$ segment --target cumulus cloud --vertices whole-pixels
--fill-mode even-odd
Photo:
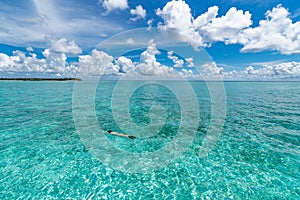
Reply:
[[[132,15],[136,17],[130,18],[131,21],[135,21],[139,19],[144,19],[146,16],[146,11],[141,5],[137,5],[135,9],[131,9],[130,12],[131,16]]]
[[[154,19],[153,18],[147,21],[148,28],[146,29],[149,30],[153,27],[152,26]]]
[[[9,56],[5,54],[1,53],[0,54],[0,71],[5,72],[48,72],[52,73],[55,69],[49,67],[48,68],[46,59],[38,59],[36,54],[34,54],[34,53],[27,57],[24,52],[18,51],[14,51],[12,56]]]
[[[156,47],[156,45],[153,39],[151,39],[148,44],[148,45],[147,49],[143,52],[141,53],[140,60],[141,63],[150,64],[154,63],[156,62],[156,58],[155,55],[160,54],[160,52]]]
[[[252,23],[251,19],[251,14],[248,12],[244,12],[233,7],[223,16],[218,18],[218,7],[216,6],[210,7],[207,12],[195,18],[191,15],[191,10],[188,4],[181,0],[179,1],[170,1],[164,6],[162,10],[158,9],[156,12],[157,15],[163,18],[164,22],[158,26],[163,29],[166,28],[175,30],[191,40],[192,45],[196,46],[209,46],[213,42],[220,41],[224,41],[231,44],[231,40],[236,38],[234,36],[242,29],[249,27]]]
[[[75,55],[83,53],[82,52],[82,50],[73,40],[69,41],[67,39],[63,38],[58,39],[54,37],[50,36],[46,37],[49,39],[51,44],[51,48],[49,50],[53,52],[60,53],[71,54]]]
[[[113,57],[103,51],[93,50],[91,55],[83,55],[79,56],[79,63],[78,63],[80,75],[85,76],[110,75],[125,76],[130,77],[137,78],[141,76],[155,76],[168,77],[173,76],[176,74],[173,68],[164,65],[157,61],[155,55],[160,54],[160,51],[156,47],[154,40],[150,40],[148,44],[147,49],[140,54],[140,61],[135,63],[130,59],[124,56],[121,56],[114,60]]]
[[[43,51],[43,58],[38,58],[34,52],[30,52],[14,51],[12,57],[0,52],[0,72],[11,73],[18,72],[29,73],[41,73],[53,76],[65,76],[74,77],[79,72],[81,76],[94,76],[105,75],[122,76],[126,75],[135,78],[142,76],[159,76],[163,78],[173,78],[184,77],[190,79],[221,80],[221,78],[228,80],[271,80],[296,79],[300,79],[300,62],[292,62],[272,63],[264,64],[260,66],[249,66],[243,69],[228,71],[219,66],[214,62],[206,63],[201,66],[195,66],[192,58],[179,59],[172,51],[167,52],[166,57],[170,59],[174,62],[174,66],[167,66],[157,60],[156,56],[161,53],[157,48],[154,40],[150,40],[146,49],[141,53],[139,62],[134,62],[129,58],[122,56],[114,59],[112,56],[105,52],[94,49],[90,55],[80,55],[78,62],[67,63],[67,54],[79,52],[78,46],[65,39],[58,39],[51,42],[51,46]],[[195,68],[188,68],[193,66],[197,68],[199,71],[199,74]],[[185,59],[187,66],[182,66]]]
[[[136,71],[138,74],[145,75],[154,75],[167,76],[174,75],[174,69],[170,67],[165,66],[158,62],[157,61],[155,55],[160,54],[160,52],[156,47],[156,45],[153,39],[151,39],[148,44],[148,45],[147,49],[143,52],[141,54],[140,58],[140,62],[136,67]]]
[[[103,7],[108,11],[106,12],[110,12],[114,10],[124,10],[128,8],[128,1],[126,0],[99,0],[99,1]]]
[[[202,46],[204,45],[202,36],[199,35],[195,29],[193,23],[193,17],[191,13],[191,10],[188,4],[187,4],[183,1],[179,0],[181,1],[171,1],[166,4],[163,8],[164,9],[157,9],[156,14],[164,19],[164,23],[160,23],[158,24],[161,29],[172,29],[177,31],[188,38],[194,39],[191,41],[196,44],[192,45]]]
[[[67,60],[67,54],[78,53],[82,50],[76,44],[63,38],[62,39],[52,40],[50,41],[51,46],[42,52],[43,58],[38,58],[35,53],[26,53],[30,55],[28,57],[23,51],[14,51],[12,57],[0,52],[0,71],[8,73],[18,72],[35,74],[36,73],[41,73],[48,74],[48,76],[76,76],[77,72],[80,77],[107,75],[116,75],[118,76],[127,75],[135,77],[144,76],[150,76],[173,77],[177,74],[174,69],[174,68],[166,66],[157,61],[155,56],[161,52],[156,47],[154,40],[150,40],[147,49],[140,54],[140,62],[133,63],[131,59],[124,56],[119,56],[115,61],[113,57],[105,52],[94,49],[89,55],[79,55],[78,58],[79,58],[78,62],[68,63]]]
[[[225,80],[272,80],[295,79],[300,79],[300,62],[292,62],[285,62],[274,64],[269,65],[265,65],[258,67],[254,68],[253,66],[249,66],[239,71],[234,70],[230,71],[224,71],[223,67],[218,67],[215,62],[207,63],[203,64],[201,70],[202,76],[207,77],[219,77]]]
[[[266,20],[261,20],[258,27],[253,28],[249,28],[240,33],[238,38],[238,43],[245,45],[244,46],[241,51],[256,51],[271,50],[275,50],[279,51],[284,54],[300,53],[300,22],[293,23],[289,16],[288,10],[280,5],[266,12]]]
[[[223,72],[222,74],[223,69],[222,67],[218,67],[215,62],[209,62],[211,63],[206,63],[201,66],[201,74],[204,78],[209,79],[217,77],[222,77]]]
[[[63,53],[52,52],[51,50],[47,49],[46,48],[43,52],[43,54],[46,58],[46,62],[48,70],[51,69],[54,71],[60,72],[64,72],[64,69],[66,65],[67,56]]]
[[[124,56],[121,56],[114,60],[112,56],[105,52],[94,49],[89,55],[78,55],[78,62],[67,63],[67,54],[75,53],[79,53],[79,48],[76,44],[65,39],[59,39],[55,41],[51,39],[51,46],[42,52],[43,58],[38,58],[35,53],[27,52],[28,55],[21,51],[14,51],[12,57],[0,52],[0,72],[12,73],[17,72],[32,74],[33,76],[38,73],[42,73],[48,76],[68,76],[74,77],[78,73],[79,77],[83,77],[104,75],[121,76],[126,75],[134,77],[145,76],[155,76],[168,77],[176,75],[174,68],[166,66],[157,61],[155,56],[161,52],[156,47],[154,40],[150,40],[147,49],[140,54],[140,62],[133,63],[131,59]]]
[[[163,22],[158,25],[160,29],[172,29],[177,31],[188,39],[191,39],[190,43],[195,47],[203,46],[204,47],[208,47],[215,42],[223,42],[226,44],[243,44],[242,52],[251,51],[275,50],[285,54],[300,53],[300,22],[293,23],[287,9],[279,5],[266,12],[266,20],[260,20],[258,27],[252,27],[251,13],[247,11],[239,10],[233,7],[228,10],[225,15],[218,17],[218,12],[219,8],[215,6],[208,8],[208,11],[196,17],[192,16],[191,10],[188,4],[181,0],[177,1],[169,1],[162,9],[157,9],[156,14],[162,18]]]
[[[251,66],[248,67],[240,72],[241,75],[247,76],[251,78],[252,79],[259,79],[270,78],[274,79],[291,78],[295,78],[300,77],[300,63],[298,62],[282,62],[284,63],[280,63],[272,65],[265,65],[259,68],[255,68]]]
[[[78,55],[76,54],[82,53],[82,49],[73,41],[68,41],[67,39],[63,38],[58,39],[53,37],[49,37],[50,42],[51,46],[43,51],[43,55],[44,55],[46,59],[45,60],[47,66],[47,70],[51,69],[51,72],[56,73],[63,73],[70,74],[68,73],[74,74],[76,73],[76,69],[67,65],[67,54]],[[73,70],[75,71],[70,71]]]
[[[192,57],[190,58],[185,58],[186,63],[187,61],[187,66],[190,67],[194,67],[193,58]]]
[[[76,74],[77,68],[75,65],[68,65],[67,60],[67,54],[76,54],[81,52],[81,50],[74,41],[68,41],[64,38],[56,40],[52,39],[50,48],[45,49],[42,53],[45,58],[38,58],[36,54],[30,52],[29,56],[26,56],[24,52],[20,51],[14,51],[12,57],[2,53],[0,53],[0,71],[5,72],[23,72],[42,73],[46,73],[69,76],[73,76]]]
[[[183,67],[184,62],[183,60],[178,58],[178,57],[172,54],[175,52],[171,51],[168,51],[167,53],[167,57],[171,60],[172,60],[174,64],[173,67]]]
[[[10,61],[10,57],[7,55],[3,53],[0,53],[0,69],[3,71],[5,71],[7,66],[9,65]]]
[[[141,63],[136,66],[136,68],[135,73],[136,71],[138,75],[153,76],[159,76],[167,78],[169,77],[173,77],[175,74],[174,69],[160,64],[158,62],[155,62],[151,63],[147,63],[149,64]]]
[[[182,69],[179,73],[182,77],[189,78],[194,78],[195,76],[192,70]]]
[[[113,57],[105,52],[94,49],[90,55],[79,55],[79,62],[67,63],[67,54],[54,52],[50,50],[52,48],[45,49],[43,52],[44,58],[38,58],[35,53],[30,53],[28,57],[23,51],[14,51],[12,56],[9,56],[3,53],[0,53],[0,72],[12,73],[16,72],[31,73],[40,73],[57,76],[68,76],[74,77],[78,71],[81,77],[89,76],[110,75],[122,76],[126,75],[129,77],[138,78],[141,76],[159,76],[163,78],[173,78],[184,77],[190,79],[221,80],[267,80],[300,79],[300,62],[285,62],[273,64],[267,64],[255,67],[251,66],[238,70],[227,71],[220,67],[214,62],[204,63],[200,68],[199,73],[198,73],[190,68],[176,68],[165,65],[157,61],[155,55],[160,53],[153,40],[150,40],[147,49],[141,53],[139,62],[133,62],[129,57],[121,56],[114,60]]]
[[[241,10],[237,10],[235,7],[231,7],[224,16],[219,17],[215,17],[211,19],[210,19],[209,14],[206,19],[207,19],[212,20],[208,23],[203,26],[196,23],[197,22],[199,23],[196,18],[194,25],[195,24],[197,30],[198,30],[203,34],[208,36],[209,42],[221,41],[226,43],[227,44],[231,43],[235,43],[237,42],[237,38],[236,36],[243,30],[248,27],[252,24],[251,18],[251,14],[247,11],[245,12]],[[214,12],[216,9],[215,7]],[[214,15],[216,14],[215,12]],[[198,16],[201,17],[203,16]]]
[[[121,76],[126,76],[132,78],[139,78],[145,76],[158,76],[167,78],[170,77],[175,77],[176,73],[174,68],[166,66],[157,61],[155,56],[161,53],[156,47],[154,40],[150,40],[146,49],[139,55],[140,59],[139,62],[133,62],[131,59],[124,56],[120,56],[114,60],[112,56],[102,51],[94,50],[92,51],[91,55],[83,55],[79,56],[79,64],[78,62],[80,76],[114,75]]]
[[[119,66],[120,67],[120,71],[123,73],[129,73],[133,71],[134,71],[135,66],[132,61],[132,60],[126,57],[122,56],[118,58],[115,62],[115,64]]]
[[[113,57],[102,51],[97,51],[99,50],[94,49],[91,54],[92,55],[85,55],[79,56],[79,71],[80,75],[87,76],[93,76],[105,74],[118,74],[119,70],[119,67],[112,64],[113,58]]]

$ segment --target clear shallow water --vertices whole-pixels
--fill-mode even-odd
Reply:
[[[86,150],[76,130],[72,114],[72,98],[73,82],[7,82],[1,81],[0,86],[0,171],[0,199],[60,198],[133,199],[238,199],[300,199],[300,83],[294,82],[272,83],[237,82],[225,83],[227,99],[227,115],[223,130],[217,144],[206,158],[200,160],[198,151],[209,125],[211,107],[207,90],[204,83],[198,82],[191,83],[197,93],[201,114],[200,124],[194,141],[184,154],[165,167],[146,174],[121,172],[106,166]],[[145,125],[150,122],[147,114],[152,103],[158,104],[166,108],[166,125],[157,135],[143,140],[129,140],[125,138],[107,137],[114,145],[121,149],[134,152],[155,151],[171,141],[179,127],[180,106],[173,94],[163,88],[153,85],[148,87],[140,88],[132,98],[130,104],[130,113],[134,121],[139,125]],[[98,120],[104,129],[119,129],[112,117],[110,95],[115,82],[107,82],[97,89],[95,104]]]

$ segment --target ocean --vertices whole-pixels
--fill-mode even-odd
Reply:
[[[70,81],[63,82],[49,81],[0,81],[0,199],[184,199],[300,199],[300,82],[224,82],[225,98],[216,94],[203,82],[187,82],[189,88],[176,81],[169,81],[165,84],[143,84],[130,81],[120,85],[121,90],[116,89],[117,81],[101,81],[94,92],[85,94],[89,89],[88,84],[76,90],[79,97],[73,94],[77,83]],[[201,150],[207,137],[210,126],[214,126],[216,120],[223,125],[210,143],[207,155],[203,156]],[[123,132],[137,136],[133,139],[105,134],[108,129],[119,132]],[[224,100],[221,110],[226,113],[211,112],[220,99]],[[94,99],[86,101],[91,93]],[[121,87],[132,89],[127,91]]]

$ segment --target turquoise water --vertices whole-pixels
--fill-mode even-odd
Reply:
[[[223,130],[216,144],[206,158],[200,158],[198,152],[209,126],[211,105],[208,91],[203,82],[190,82],[198,97],[200,113],[200,123],[195,137],[189,148],[170,163],[156,170],[145,173],[136,173],[120,171],[106,165],[89,152],[81,140],[75,125],[72,113],[72,102],[73,82],[11,82],[0,81],[0,88],[0,172],[0,199],[67,199],[157,199],[300,199],[300,82],[224,82],[227,100],[226,107],[226,117]],[[159,105],[165,108],[166,124],[157,134],[150,137],[133,140],[107,135],[107,139],[118,148],[128,152],[136,153],[157,151],[175,138],[179,127],[181,113],[180,104],[172,92],[158,85],[149,85],[138,89],[129,101],[131,118],[138,126],[144,126],[150,123],[149,110],[152,105]],[[121,131],[113,118],[111,104],[111,95],[115,82],[107,81],[97,88],[95,106],[98,121],[102,128]]]

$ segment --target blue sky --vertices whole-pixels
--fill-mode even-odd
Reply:
[[[265,78],[270,72],[272,77],[279,73],[281,78],[300,77],[300,13],[300,2],[293,0],[254,0],[250,1],[240,0],[205,1],[201,0],[172,1],[158,0],[149,1],[143,0],[139,1],[123,0],[89,0],[85,1],[75,0],[62,1],[56,0],[21,0],[17,1],[3,0],[0,3],[0,14],[1,18],[0,25],[0,76],[6,76],[19,74],[44,74],[48,73],[67,76],[67,72],[80,67],[79,58],[92,55],[92,51],[99,43],[115,34],[131,29],[151,26],[161,28],[170,28],[196,41],[194,45],[205,48],[214,61],[214,67],[222,69],[224,75],[230,72],[230,77],[234,76],[235,72],[241,72],[237,77],[242,78],[242,73],[250,75],[263,73]],[[36,67],[29,66],[23,67],[30,63]]]

